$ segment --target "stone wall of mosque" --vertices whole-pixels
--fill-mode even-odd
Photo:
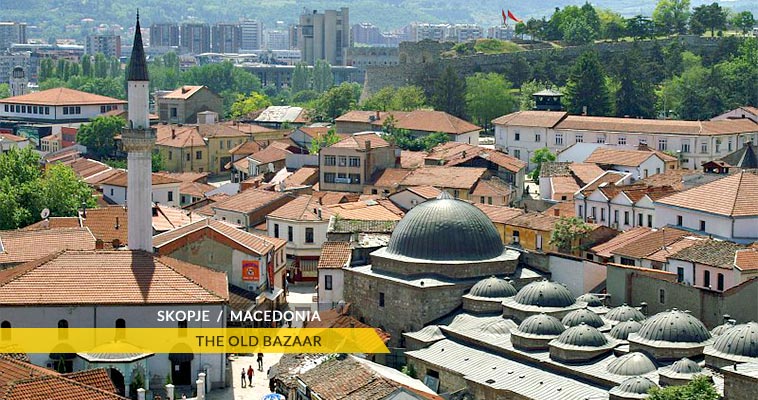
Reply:
[[[498,313],[502,311],[502,298],[498,299],[493,299],[473,297],[464,296],[462,300],[463,300],[463,306],[464,310],[469,311],[475,313]]]
[[[464,264],[449,264],[419,263],[405,262],[375,255],[372,255],[373,266],[377,270],[399,275],[408,276],[433,274],[456,279],[468,279],[483,278],[495,275],[495,276],[510,275],[515,271],[518,261],[514,256],[513,260],[493,262],[467,262]]]
[[[757,392],[758,392],[758,378],[746,376],[745,375],[733,373],[728,367],[722,370],[724,374],[724,400],[754,400]]]

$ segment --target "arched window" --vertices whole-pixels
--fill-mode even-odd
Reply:
[[[58,336],[59,340],[68,339],[68,331],[69,325],[67,320],[63,319],[62,319],[58,321]]]
[[[2,321],[2,323],[0,323],[0,333],[1,331],[0,338],[3,340],[10,340],[11,338],[10,327],[11,329],[11,323],[8,321]]]
[[[181,337],[186,337],[187,334],[188,322],[185,320],[181,321],[178,321],[178,336]]]
[[[124,319],[120,318],[116,320],[115,324],[116,330],[116,334],[115,336],[116,340],[122,339],[126,338],[125,337],[124,329],[126,328],[126,324]]]
[[[724,276],[722,273],[718,273],[717,276],[717,290],[722,291],[724,290]]]

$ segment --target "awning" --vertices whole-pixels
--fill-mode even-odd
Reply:
[[[275,287],[273,291],[267,290],[263,292],[263,293],[268,300],[274,301],[284,292],[283,288],[277,288]]]
[[[299,266],[302,271],[317,271],[318,261],[319,260],[301,260],[303,259],[299,260]]]

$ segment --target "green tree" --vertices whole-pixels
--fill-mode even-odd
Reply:
[[[97,53],[94,57],[94,78],[107,78],[109,70],[109,63],[106,57],[101,53]]]
[[[683,399],[694,400],[718,400],[720,397],[718,392],[715,388],[708,376],[700,375],[692,379],[687,385],[673,386],[662,388],[654,388],[649,391],[649,400],[679,400]]]
[[[437,110],[443,111],[461,118],[465,117],[465,80],[461,78],[451,66],[447,66],[439,78],[435,83],[434,90],[431,100],[433,107]]]
[[[350,110],[356,109],[360,95],[361,87],[358,83],[349,83],[345,82],[338,86],[333,87],[321,95],[315,102],[315,106],[311,111],[311,116],[318,121],[332,121],[339,116]]]
[[[574,64],[569,74],[566,91],[567,103],[567,108],[570,113],[578,114],[582,113],[585,108],[588,115],[608,115],[611,105],[607,86],[606,85],[606,75],[595,51],[587,51],[580,56]]]
[[[533,110],[536,106],[533,94],[545,89],[553,87],[555,86],[550,82],[544,82],[536,80],[532,80],[522,84],[519,90],[519,110],[525,111],[528,110]]]
[[[652,15],[653,21],[658,29],[665,34],[684,34],[687,30],[687,24],[690,14],[690,0],[659,0]]]
[[[753,14],[749,11],[743,11],[734,15],[730,20],[730,24],[744,34],[746,34],[755,26],[756,22]]]
[[[723,9],[718,3],[715,2],[709,5],[702,5],[694,8],[690,21],[690,28],[693,34],[702,34],[706,29],[710,29],[712,37],[715,33],[715,30],[722,31],[726,29],[727,21],[727,10]]]
[[[296,92],[291,98],[291,102],[295,105],[302,105],[307,106],[314,101],[319,98],[319,94],[312,90],[308,89],[302,91]]]
[[[254,111],[266,108],[272,104],[270,100],[266,95],[256,92],[252,92],[247,96],[240,94],[237,95],[237,99],[231,107],[230,118],[235,119],[239,119],[239,118],[249,114]]]
[[[475,122],[487,130],[490,125],[492,120],[502,115],[507,114],[515,110],[517,105],[517,101],[515,97],[511,92],[511,83],[506,80],[502,75],[495,73],[477,73],[466,78],[466,85],[465,102],[467,115],[471,116]]]
[[[529,162],[537,164],[531,173],[532,179],[536,182],[540,181],[539,180],[542,164],[545,162],[552,162],[556,160],[556,156],[546,147],[535,150]]]
[[[92,189],[84,182],[79,179],[71,168],[63,164],[55,164],[48,166],[41,181],[40,189],[45,202],[45,206],[50,210],[51,215],[58,216],[67,216],[76,215],[76,210],[80,207],[83,202],[89,207],[95,207],[95,202],[92,196]]]
[[[124,125],[124,120],[118,116],[101,116],[95,118],[89,123],[81,125],[77,135],[77,141],[82,145],[86,147],[88,153],[99,159],[109,156],[114,153],[115,149],[114,136],[119,133]]]
[[[160,152],[156,151],[154,151],[151,156],[151,160],[152,172],[157,172],[166,170],[165,169],[165,163],[163,158]]]
[[[365,110],[371,110],[386,111],[391,110],[393,98],[395,95],[396,89],[391,86],[385,86],[363,102],[362,108]]]
[[[334,77],[331,68],[330,64],[324,60],[317,60],[313,68],[313,77],[312,75],[313,84],[312,86],[315,91],[319,93],[323,93],[332,87],[334,83]]]
[[[390,109],[400,111],[410,111],[426,107],[427,100],[426,96],[422,88],[414,85],[405,85],[407,86],[402,86],[396,89],[390,104]]]
[[[599,37],[615,41],[624,36],[625,36],[626,25],[626,21],[619,13],[604,9],[596,10],[600,23]]]
[[[292,92],[294,94],[301,92],[310,88],[309,81],[310,83],[310,71],[306,63],[300,62],[294,68],[291,80]]]
[[[10,97],[11,95],[10,88],[9,84],[5,83],[0,83],[0,99]]]
[[[91,56],[88,54],[84,54],[81,58],[80,62],[82,70],[82,75],[86,77],[92,77],[93,73],[92,68],[92,63]]]
[[[319,136],[311,141],[309,148],[309,153],[312,155],[317,155],[322,148],[328,147],[340,141],[341,139],[336,133],[335,129],[329,129],[325,135]]]
[[[561,217],[555,224],[551,233],[550,244],[554,246],[561,252],[566,253],[571,253],[579,249],[581,240],[593,229],[583,221],[576,217]]]
[[[634,52],[623,58],[617,76],[619,83],[618,89],[615,93],[615,107],[617,116],[625,116],[651,118],[655,117],[655,106],[656,98],[654,88],[650,81],[640,77],[638,61],[642,58],[638,51]]]
[[[627,28],[626,29],[626,34],[632,37],[637,40],[640,40],[648,38],[652,38],[654,35],[654,22],[650,19],[642,15],[638,15],[626,21]]]
[[[575,46],[590,43],[596,38],[597,34],[596,30],[585,21],[580,19],[570,21],[565,24],[564,39],[567,44]]]
[[[41,58],[40,62],[39,73],[38,72],[39,77],[39,81],[42,82],[46,81],[46,80],[55,76],[55,66],[54,62],[52,58],[46,58]]]

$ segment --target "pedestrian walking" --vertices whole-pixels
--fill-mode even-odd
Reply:
[[[247,371],[248,380],[249,384],[248,384],[252,389],[253,385],[253,381],[254,371],[251,364],[249,367]]]
[[[258,353],[257,357],[258,367],[259,371],[263,372],[263,357],[264,357],[263,353]]]
[[[243,366],[241,373],[241,387],[244,388],[246,387],[246,372]]]

